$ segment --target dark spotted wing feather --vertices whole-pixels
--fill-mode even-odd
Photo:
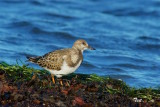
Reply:
[[[63,56],[66,55],[67,52],[65,48],[64,50],[59,50],[48,53],[41,57],[37,62],[38,65],[44,68],[55,70],[61,70],[61,66],[62,66],[64,60]]]

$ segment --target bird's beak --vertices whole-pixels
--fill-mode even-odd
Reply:
[[[88,46],[88,49],[93,50],[94,50],[96,49],[90,46]]]

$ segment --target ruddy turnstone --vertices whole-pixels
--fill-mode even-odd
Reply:
[[[76,41],[75,42],[72,47],[73,48],[70,48],[58,50],[53,51],[46,54],[42,56],[34,57],[27,57],[30,62],[37,64],[43,68],[51,73],[52,80],[55,85],[55,83],[54,75],[58,78],[63,77],[61,76],[66,75],[72,73],[79,67],[83,60],[83,51],[87,49],[93,50],[95,49],[88,45],[88,43],[84,40],[80,39]],[[62,81],[60,81],[61,86],[62,85]]]

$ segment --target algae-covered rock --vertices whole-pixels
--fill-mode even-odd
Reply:
[[[99,107],[115,107],[119,106],[128,107],[141,106],[145,105],[152,106],[159,106],[160,96],[160,89],[144,88],[138,88],[140,89],[130,87],[124,82],[120,80],[113,79],[109,77],[105,76],[100,76],[93,74],[94,75],[76,74],[72,74],[63,77],[64,86],[61,86],[56,78],[56,85],[52,84],[50,75],[47,71],[30,68],[25,65],[21,66],[17,65],[9,65],[5,63],[1,63],[0,66],[0,106],[61,106],[66,107],[79,106],[94,107],[92,106]],[[68,81],[69,85],[66,85]]]

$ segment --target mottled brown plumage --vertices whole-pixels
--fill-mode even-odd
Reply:
[[[51,52],[47,54],[46,54],[37,60],[37,62],[36,62],[39,66],[44,67],[48,69],[57,70],[57,71],[61,70],[61,66],[62,66],[64,60],[66,60],[66,64],[67,62],[68,66],[73,67],[75,67],[81,59],[82,61],[83,59],[82,52],[80,50],[72,49],[64,49],[62,50],[58,50]],[[76,56],[74,55],[78,56],[73,59],[77,61],[73,62],[75,61],[72,61],[72,57]]]
[[[32,57],[28,58],[29,61],[39,65],[40,66],[47,70],[51,72],[51,74],[53,74],[57,76],[58,77],[62,77],[60,76],[66,75],[75,71],[80,65],[83,59],[83,55],[82,55],[84,50],[87,49],[92,49],[90,50],[94,49],[90,47],[85,40],[77,40],[74,44],[72,48],[58,50],[51,52],[48,53],[42,56],[38,57]]]

